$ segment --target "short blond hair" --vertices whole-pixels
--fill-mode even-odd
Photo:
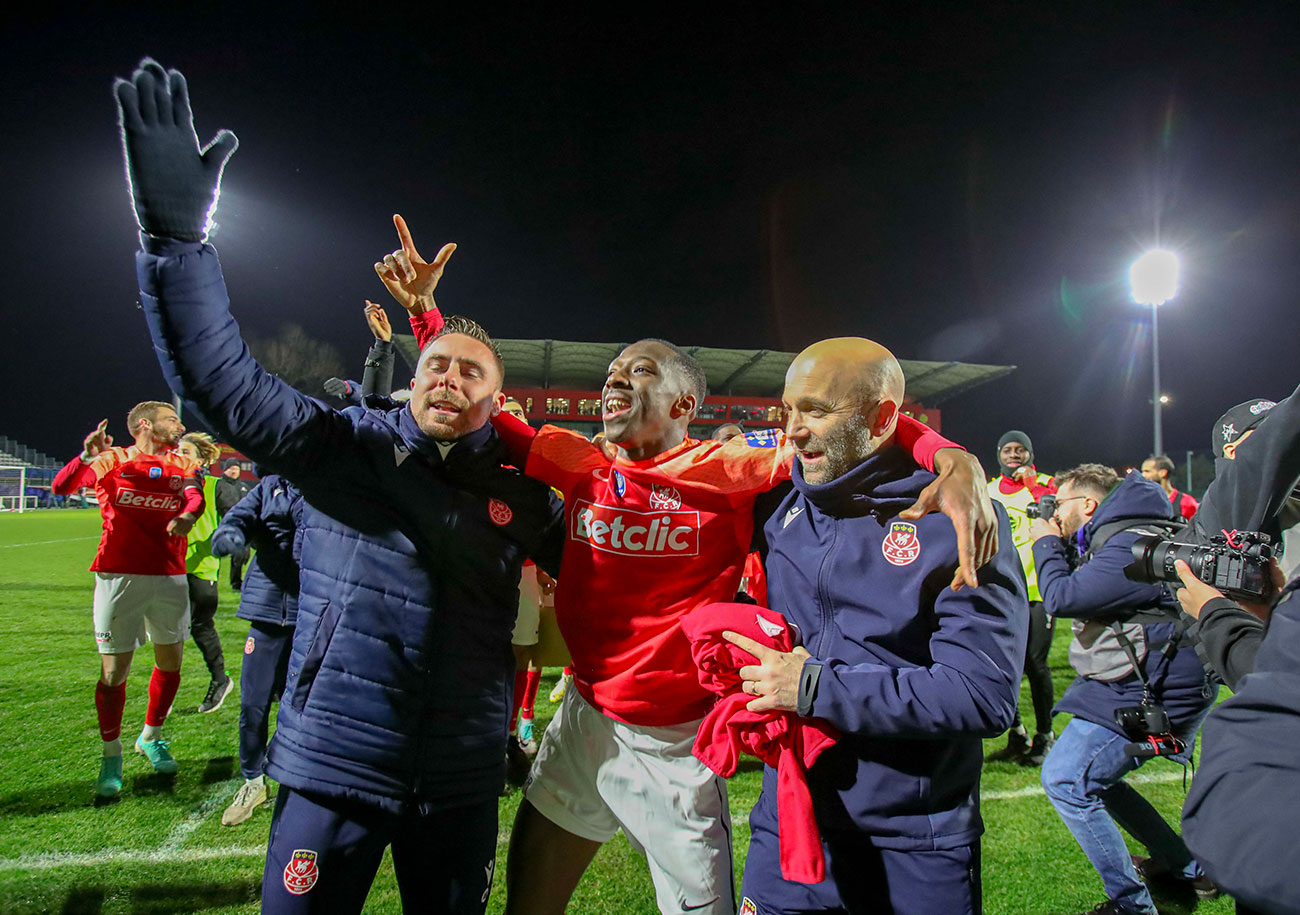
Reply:
[[[221,450],[211,435],[203,432],[190,432],[182,437],[180,441],[191,443],[199,453],[201,462],[206,466],[215,463],[220,456]]]
[[[171,403],[156,401],[144,401],[134,406],[128,414],[127,419],[128,434],[135,436],[137,428],[142,419],[152,422],[160,409],[175,409]]]

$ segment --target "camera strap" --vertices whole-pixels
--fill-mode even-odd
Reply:
[[[1150,678],[1149,679],[1139,658],[1135,647],[1124,633],[1120,621],[1114,621],[1109,624],[1118,641],[1129,657],[1135,672],[1143,686],[1144,695],[1151,701],[1155,701]],[[1168,665],[1177,653],[1188,625],[1185,620],[1180,618],[1175,624],[1169,639],[1161,650],[1161,664]]]

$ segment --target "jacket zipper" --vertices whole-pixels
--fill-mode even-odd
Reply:
[[[832,528],[831,542],[826,551],[819,569],[817,583],[817,595],[818,609],[822,624],[814,657],[823,658],[823,651],[832,619],[829,593],[827,589],[826,573],[838,544],[838,536],[839,520],[821,513],[821,519],[831,522]]]

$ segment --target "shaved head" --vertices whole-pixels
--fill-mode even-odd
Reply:
[[[904,376],[896,358],[886,347],[865,338],[845,337],[819,341],[798,354],[787,371],[783,403],[789,412],[788,435],[797,450],[804,478],[811,483],[827,483],[855,467],[892,439],[905,389]]]
[[[897,360],[887,348],[869,339],[857,337],[829,338],[813,344],[797,355],[787,373],[787,382],[795,372],[820,376],[837,389],[865,403],[873,403],[888,399],[897,405],[902,403],[905,387],[904,376]]]

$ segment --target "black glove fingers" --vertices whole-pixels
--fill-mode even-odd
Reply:
[[[133,75],[133,80],[138,98],[141,121],[146,128],[158,125],[158,111],[155,78],[149,70],[139,69]]]
[[[188,91],[188,86],[185,77],[178,70],[171,70],[168,74],[172,99],[173,119],[174,125],[182,127],[193,124],[193,116]]]
[[[121,126],[128,131],[137,132],[144,128],[140,117],[138,96],[134,84],[127,80],[119,78],[114,81],[114,94],[118,103]]]

